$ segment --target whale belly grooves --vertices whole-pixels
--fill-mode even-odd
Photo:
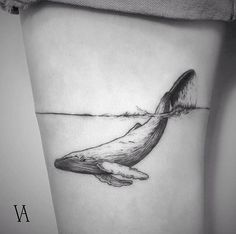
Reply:
[[[191,110],[196,108],[196,97],[194,92],[195,70],[188,70],[177,79],[169,91],[164,94],[159,103],[154,114],[143,124],[137,123],[122,136],[97,146],[82,150],[72,152],[61,158],[55,160],[54,164],[56,168],[67,171],[86,174],[93,174],[99,181],[115,187],[129,186],[129,185],[133,184],[133,180],[147,180],[150,176],[132,167],[135,165],[147,156],[159,142],[166,128],[168,122],[168,118],[174,115],[177,115],[176,112],[181,113],[187,113],[187,110]]]

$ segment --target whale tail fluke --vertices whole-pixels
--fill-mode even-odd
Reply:
[[[196,81],[196,75],[195,70],[191,69],[182,74],[176,81],[172,87],[168,92],[172,109],[172,110],[179,109],[188,110],[196,108],[197,100],[197,93],[196,86],[197,88]]]
[[[181,114],[182,113],[187,113],[191,110],[195,109],[196,108],[197,100],[196,83],[195,85],[196,79],[196,75],[195,71],[191,69],[182,74],[176,81],[173,85],[169,91],[164,94],[155,112],[158,115],[163,114],[164,117],[169,117]]]

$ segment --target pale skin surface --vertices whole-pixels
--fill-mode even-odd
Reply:
[[[223,31],[223,25],[219,23],[174,21],[155,18],[115,14],[70,7],[57,4],[40,4],[22,13],[21,18],[25,44],[32,84],[36,111],[103,114],[105,113],[118,114],[137,111],[136,106],[152,113],[164,93],[183,72],[192,68],[196,71],[198,82],[198,106],[210,106],[211,92]],[[205,134],[209,112],[205,110],[197,110],[183,117],[170,119],[161,141],[145,159],[135,166],[151,177],[145,181],[136,181],[132,186],[117,188],[102,183],[91,175],[85,175],[59,170],[54,167],[54,160],[72,151],[94,146],[121,136],[136,123],[145,120],[129,119],[80,118],[76,117],[37,115],[47,164],[54,206],[58,224],[59,233],[104,234],[145,234],[181,234],[185,233],[192,234],[203,233],[203,168]]]

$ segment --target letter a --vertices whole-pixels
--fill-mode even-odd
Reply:
[[[26,207],[25,209],[26,205],[22,205],[22,209],[20,215],[19,214],[17,207],[17,205],[14,205],[14,206],[16,213],[18,221],[19,222],[21,222],[22,216],[23,215],[25,215],[26,221],[26,222],[30,222],[28,218],[27,212],[26,211]]]

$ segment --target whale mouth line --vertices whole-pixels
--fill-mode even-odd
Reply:
[[[79,157],[75,155],[71,156],[62,156],[62,157],[55,160],[58,160],[63,161],[73,158],[78,158],[79,160]]]

